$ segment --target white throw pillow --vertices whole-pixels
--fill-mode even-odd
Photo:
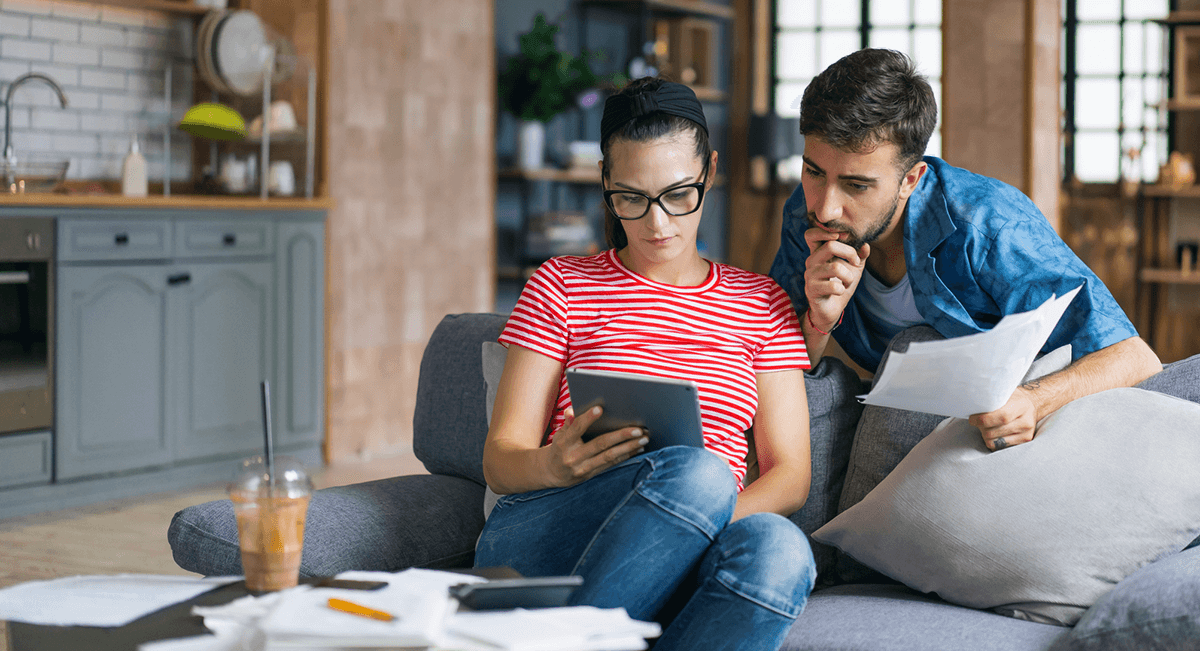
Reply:
[[[1048,623],[1073,624],[1089,606],[1141,566],[1182,548],[1200,533],[1200,405],[1154,392],[1127,388],[1106,391],[1076,400],[1043,420],[1033,441],[992,453],[985,448],[978,430],[962,419],[948,419],[916,446],[886,478],[860,502],[812,534],[817,541],[837,547],[864,564],[919,591],[936,593],[951,602]]]

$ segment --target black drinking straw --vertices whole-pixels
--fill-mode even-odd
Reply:
[[[270,390],[269,381],[265,380],[261,382],[261,393],[264,429],[265,449],[265,458],[267,466],[268,478],[268,493],[273,492],[273,485],[275,476],[274,469],[273,442],[270,409]]]

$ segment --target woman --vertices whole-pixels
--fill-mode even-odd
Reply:
[[[704,113],[692,90],[679,84],[642,78],[607,100],[602,121],[602,172],[610,250],[596,256],[553,258],[529,280],[499,340],[509,347],[484,452],[484,472],[490,488],[500,495],[477,544],[476,566],[508,565],[528,576],[579,574],[585,578],[572,603],[625,608],[633,618],[663,620],[665,629],[655,649],[778,649],[805,602],[815,577],[811,551],[801,531],[782,516],[800,509],[808,493],[810,472],[807,410],[802,369],[809,367],[799,324],[786,294],[769,278],[702,259],[695,243],[705,193],[712,185],[718,154],[710,148]],[[581,435],[600,414],[600,407],[574,415],[565,381],[566,368],[622,371],[693,380],[699,387],[706,449],[673,446],[643,454],[649,434],[628,427],[582,442]],[[744,433],[752,424],[761,476],[744,490],[747,443]]]

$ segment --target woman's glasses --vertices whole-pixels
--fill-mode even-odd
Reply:
[[[709,165],[706,161],[701,182],[678,186],[667,190],[657,196],[652,198],[642,193],[628,190],[605,190],[603,194],[606,205],[619,220],[637,220],[645,216],[653,203],[657,203],[670,216],[681,216],[690,214],[698,210],[702,202],[706,184]]]

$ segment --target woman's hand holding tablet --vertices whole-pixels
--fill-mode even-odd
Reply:
[[[566,410],[566,423],[555,434],[549,447],[550,451],[546,470],[558,486],[569,486],[582,482],[635,455],[643,452],[648,440],[641,427],[625,427],[583,440],[584,433],[601,417],[604,411],[600,406],[595,406],[576,417],[572,408]]]

